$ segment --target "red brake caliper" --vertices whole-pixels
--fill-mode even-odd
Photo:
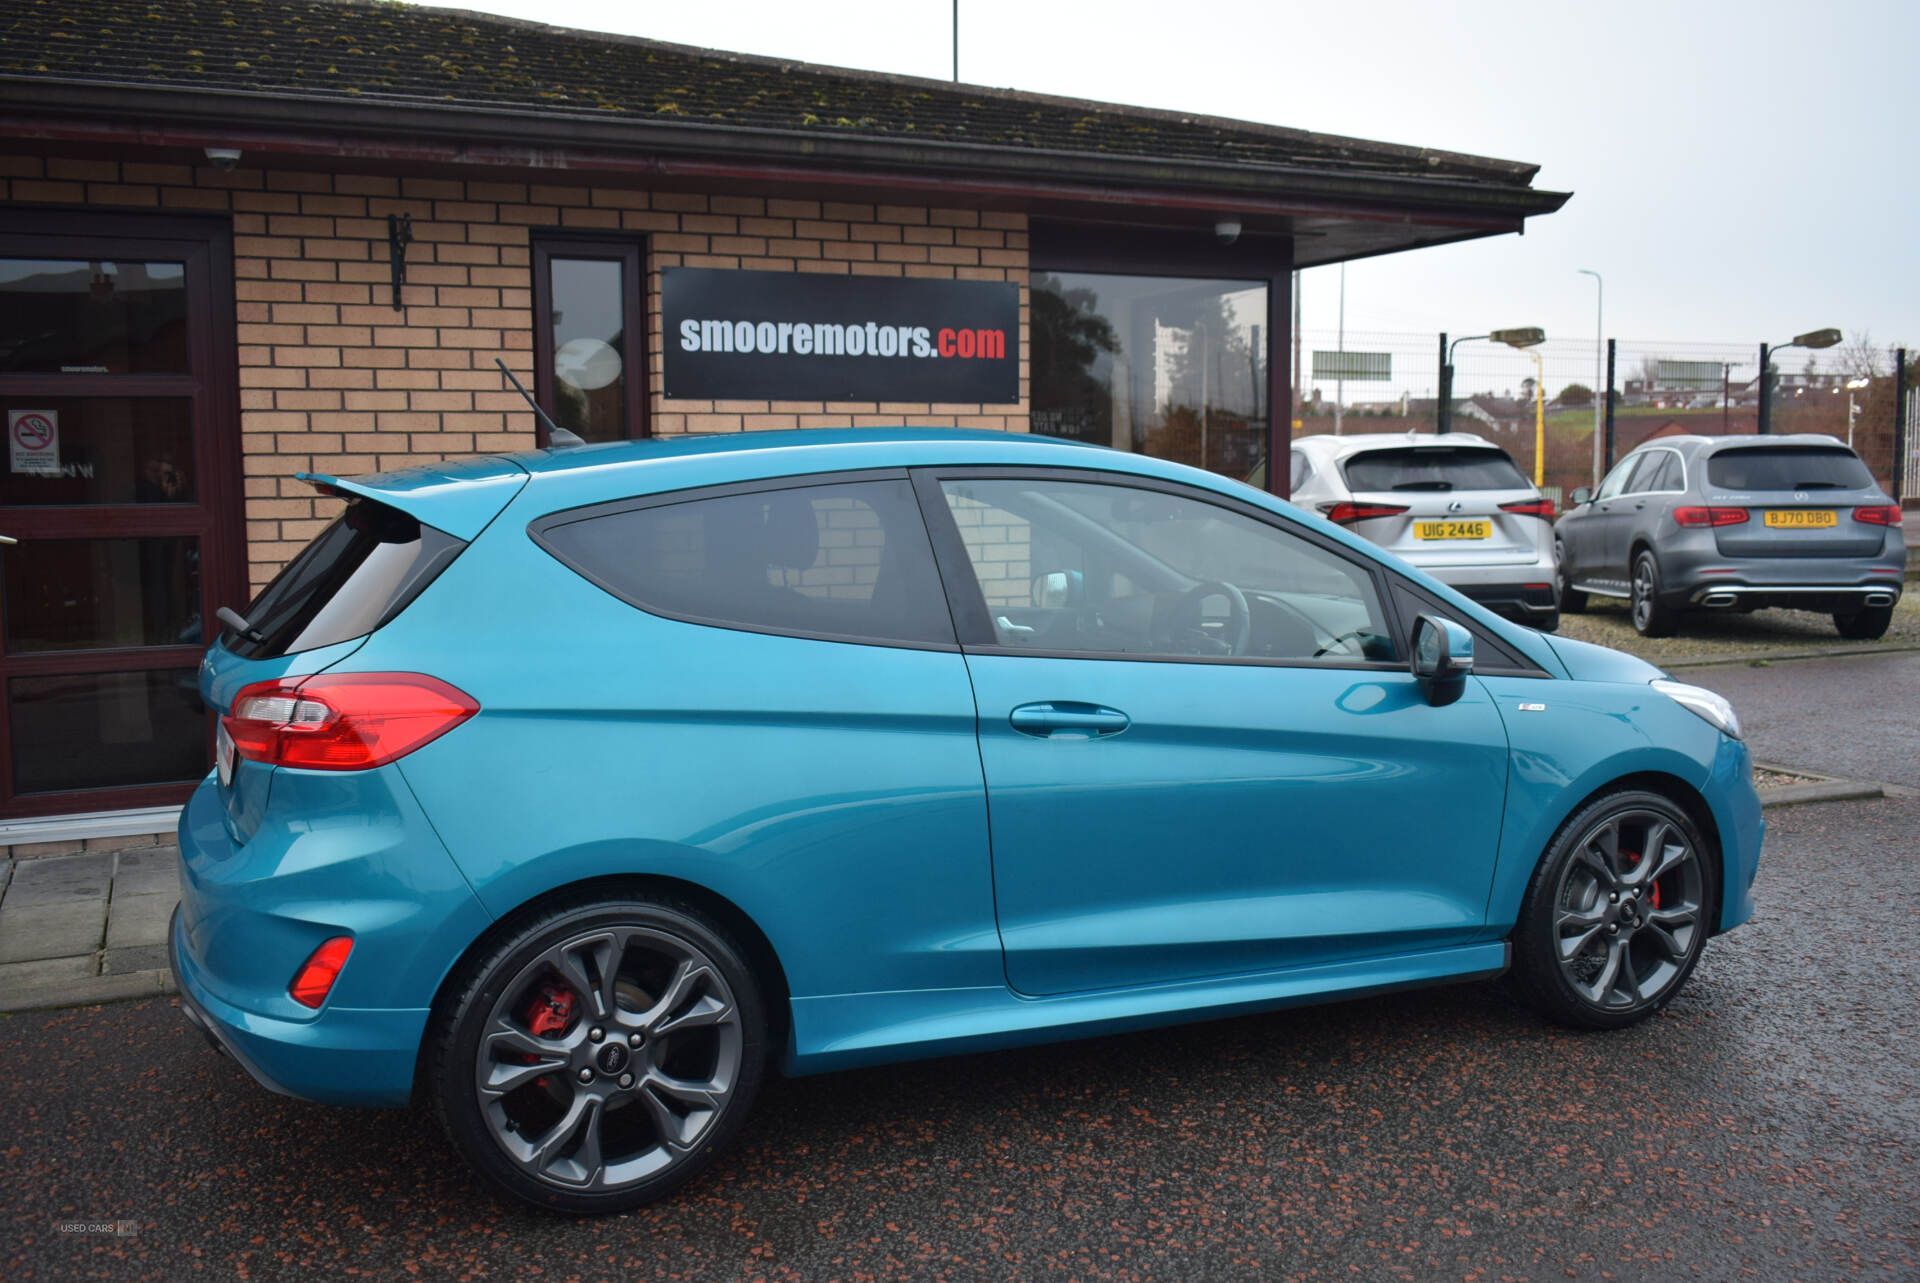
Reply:
[[[524,1018],[529,1030],[534,1036],[544,1038],[562,1034],[571,1022],[576,1002],[576,996],[571,989],[556,981],[548,981],[535,991]]]
[[[1649,906],[1655,910],[1661,907],[1661,890],[1657,880],[1649,889]],[[1638,853],[1622,851],[1622,855],[1629,863],[1630,867],[1638,865],[1643,857]]]

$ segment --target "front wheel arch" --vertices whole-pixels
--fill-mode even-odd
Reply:
[[[1725,851],[1721,833],[1710,806],[1699,791],[1679,776],[1659,771],[1643,771],[1617,777],[1604,782],[1563,810],[1556,821],[1544,846],[1536,855],[1527,875],[1529,882],[1551,848],[1553,840],[1572,818],[1603,795],[1628,790],[1641,790],[1662,795],[1685,812],[1708,844],[1719,875],[1714,881],[1714,892],[1708,911],[1711,935],[1722,934],[1720,925],[1727,875]]]

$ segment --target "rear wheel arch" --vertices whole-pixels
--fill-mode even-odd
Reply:
[[[451,962],[440,980],[423,1033],[416,1066],[415,1095],[420,1094],[429,1045],[444,1026],[454,1003],[458,1002],[460,983],[474,959],[485,955],[528,923],[563,906],[591,904],[598,901],[639,898],[683,906],[710,919],[732,937],[761,987],[766,1013],[766,1043],[773,1050],[784,1046],[790,1026],[790,987],[776,951],[758,924],[734,902],[707,887],[678,878],[648,874],[612,874],[583,879],[549,889],[499,916]]]

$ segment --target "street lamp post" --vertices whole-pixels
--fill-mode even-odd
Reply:
[[[1799,335],[1790,342],[1771,348],[1765,343],[1760,344],[1759,355],[1760,384],[1759,391],[1757,432],[1762,435],[1770,434],[1770,388],[1769,365],[1771,354],[1787,348],[1822,349],[1834,346],[1842,340],[1842,332],[1836,328],[1827,328]]]
[[[1454,374],[1453,353],[1462,342],[1488,340],[1504,343],[1517,348],[1527,348],[1545,341],[1544,331],[1536,327],[1496,330],[1486,335],[1460,337],[1444,347],[1440,376],[1440,395],[1436,418],[1436,434],[1445,434],[1451,430],[1451,405]]]
[[[1603,373],[1604,345],[1603,306],[1604,284],[1600,273],[1591,269],[1577,269],[1578,273],[1592,276],[1596,283],[1596,354],[1595,379],[1593,387],[1594,419],[1593,446],[1593,485],[1598,488],[1603,467],[1602,449],[1603,419],[1601,384]]]

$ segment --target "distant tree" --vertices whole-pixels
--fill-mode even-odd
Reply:
[[[1594,399],[1594,391],[1586,385],[1577,382],[1566,385],[1557,398],[1560,404],[1570,407],[1591,406]]]
[[[1887,353],[1874,344],[1869,331],[1863,330],[1851,336],[1837,351],[1841,370],[1851,378],[1876,379],[1889,372],[1890,364],[1886,359]]]

